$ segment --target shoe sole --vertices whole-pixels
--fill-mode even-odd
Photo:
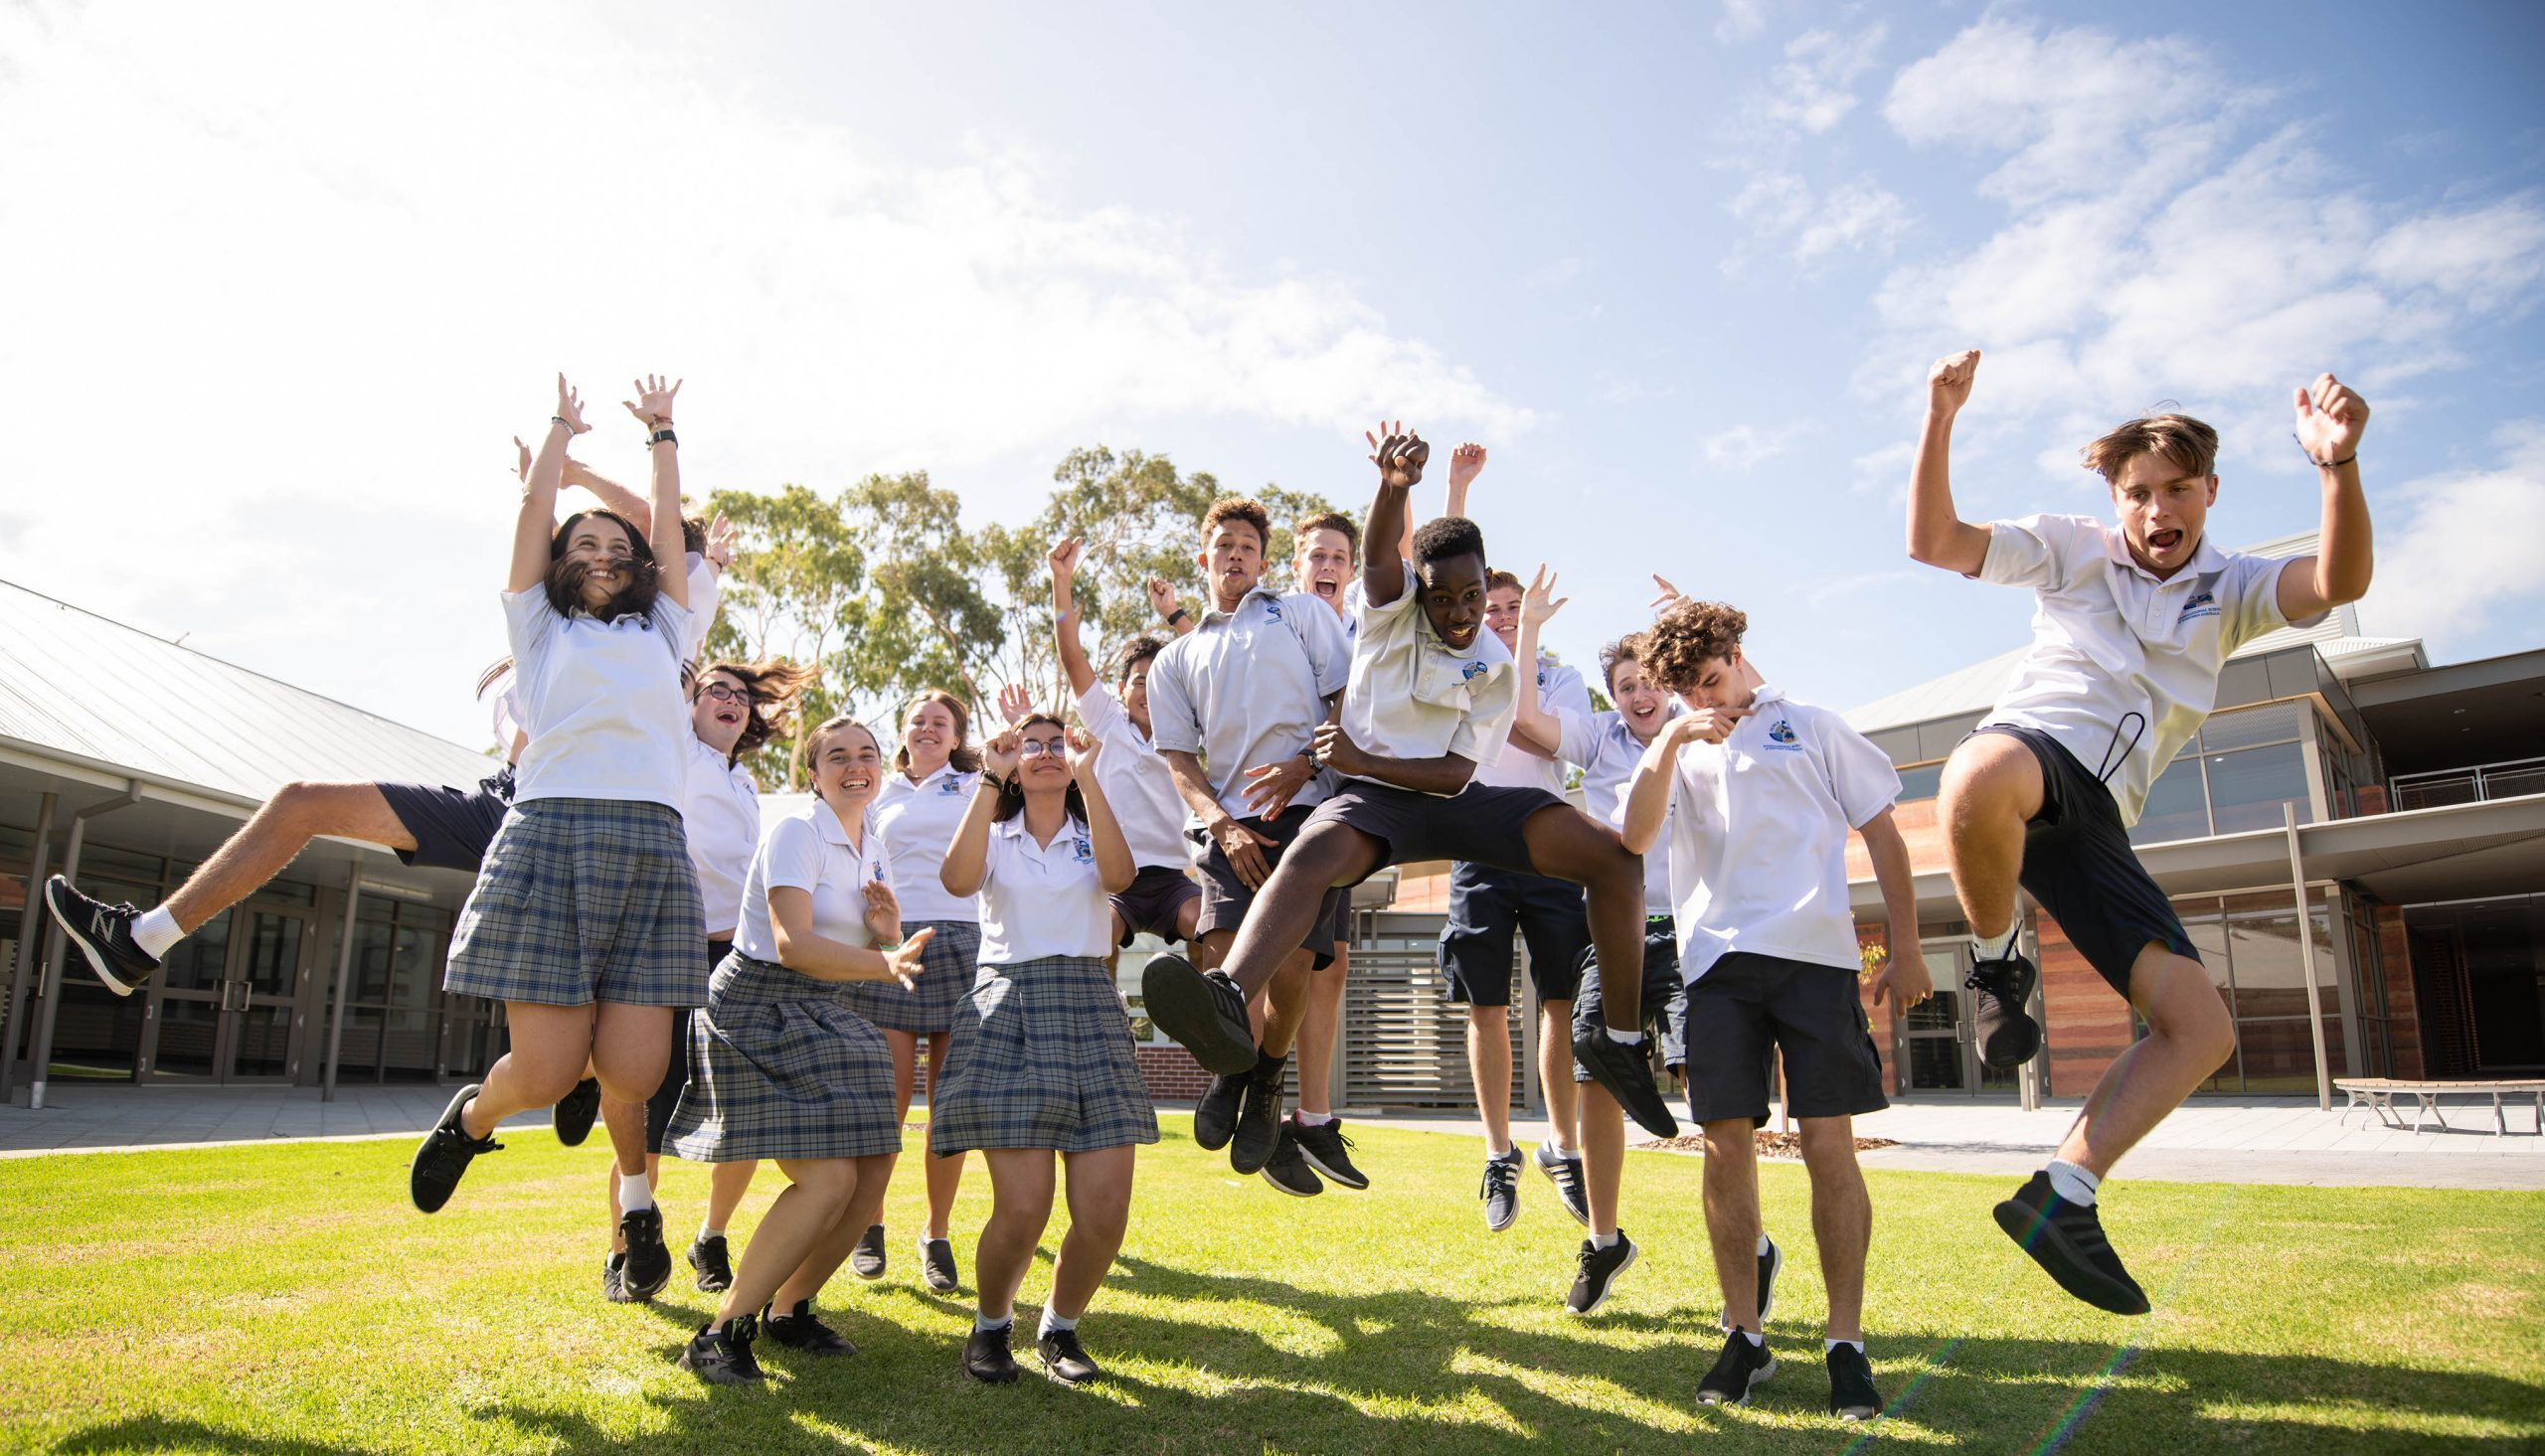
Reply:
[[[1288,1186],[1274,1179],[1269,1167],[1260,1171],[1258,1175],[1265,1182],[1275,1190],[1291,1197],[1304,1199],[1319,1196],[1324,1191],[1321,1183],[1314,1187],[1302,1189]]]
[[[2128,1316],[2146,1314],[2150,1308],[2142,1293],[2121,1287],[2090,1266],[2062,1232],[2026,1204],[2010,1199],[1995,1205],[1994,1217],[2001,1229],[2066,1292],[2092,1306],[2114,1314]],[[2056,1259],[2044,1255],[2045,1248],[2056,1253]]]
[[[1728,1405],[1745,1407],[1749,1405],[1757,1387],[1776,1374],[1778,1367],[1774,1358],[1770,1357],[1766,1364],[1752,1375],[1744,1389],[1738,1397],[1728,1399],[1718,1396],[1709,1400],[1705,1392],[1700,1391],[1697,1398],[1700,1405]]]
[[[1633,1266],[1639,1257],[1639,1247],[1629,1241],[1625,1258],[1610,1275],[1608,1279],[1602,1286],[1599,1296],[1584,1308],[1575,1311],[1568,1302],[1567,1311],[1578,1318],[1587,1318],[1597,1313],[1609,1299],[1618,1278]]]
[[[738,1385],[765,1382],[760,1378],[732,1373],[706,1373],[694,1366],[685,1352],[676,1363],[679,1368],[690,1373],[707,1384]]]
[[[597,1097],[595,1093],[592,1115],[588,1117],[579,1112],[574,1115],[580,1120],[580,1127],[571,1134],[562,1115],[563,1103],[552,1108],[552,1127],[562,1145],[569,1147],[580,1147],[588,1138],[598,1116]],[[570,1093],[570,1098],[577,1093]]]
[[[1983,1067],[1993,1070],[2005,1070],[2017,1067],[2030,1060],[2040,1052],[2043,1038],[2040,1027],[2027,1012],[2012,1019],[1998,1029],[1995,1038],[1982,1040],[1980,1050]],[[2011,1052],[1999,1045],[2010,1034],[2017,1036],[2022,1049],[2019,1052]]]
[[[1327,1165],[1301,1143],[1300,1148],[1302,1158],[1310,1167],[1327,1181],[1351,1191],[1365,1191],[1369,1185],[1367,1177],[1354,1169],[1338,1170]]]
[[[1622,1086],[1612,1080],[1598,1054],[1584,1055],[1583,1048],[1591,1044],[1577,1043],[1575,1050],[1576,1060],[1639,1127],[1659,1138],[1676,1138],[1679,1134],[1678,1122],[1647,1076],[1638,1076],[1634,1084]]]
[[[1216,1075],[1237,1075],[1255,1066],[1259,1052],[1250,1029],[1242,1038],[1223,1021],[1217,998],[1205,974],[1182,961],[1161,957],[1143,969],[1143,1000],[1154,1026],[1184,1048],[1207,1070]]]
[[[433,1137],[442,1127],[452,1124],[458,1117],[462,1107],[481,1090],[482,1084],[470,1083],[458,1089],[442,1114],[420,1142],[415,1155],[411,1160],[411,1203],[421,1212],[428,1214],[447,1205],[448,1193],[430,1207],[425,1206],[422,1193],[415,1185],[415,1167]]]
[[[80,950],[95,976],[113,995],[127,998],[135,988],[112,973],[102,953],[56,898],[56,889],[50,882],[44,890],[47,908],[57,924]]]
[[[1552,1169],[1532,1156],[1530,1162],[1554,1188],[1558,1195],[1560,1205],[1587,1230],[1591,1225],[1587,1204],[1578,1211],[1570,1200],[1565,1199],[1563,1186]]]
[[[1758,1289],[1759,1303],[1759,1319],[1763,1325],[1771,1318],[1774,1308],[1774,1291],[1784,1260],[1782,1249],[1771,1241],[1769,1273]]]

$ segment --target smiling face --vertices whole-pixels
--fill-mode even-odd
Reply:
[[[1610,693],[1623,722],[1638,742],[1650,742],[1665,720],[1668,695],[1648,679],[1641,664],[1633,659],[1620,657],[1610,672]]]
[[[1072,781],[1066,730],[1060,724],[1046,717],[1038,717],[1027,720],[1019,731],[1018,783],[1024,792],[1032,795],[1039,792],[1066,793]]]
[[[2189,563],[2202,538],[2207,510],[2216,498],[2216,475],[2187,475],[2157,451],[2146,451],[2129,458],[2113,481],[2112,493],[2126,547],[2140,567],[2161,578],[2171,576]]]
[[[1486,567],[1481,558],[1467,553],[1430,561],[1417,569],[1416,589],[1422,609],[1437,635],[1448,648],[1463,652],[1474,644],[1487,616]]]
[[[902,743],[908,756],[910,777],[921,780],[943,766],[960,739],[952,711],[933,699],[923,699],[913,703],[902,722]]]
[[[1223,610],[1232,609],[1260,581],[1264,568],[1264,540],[1252,521],[1232,517],[1218,522],[1206,537],[1197,559],[1218,606]]]
[[[825,725],[807,750],[814,792],[846,823],[853,822],[871,803],[885,769],[884,757],[874,734],[861,724],[850,722]]]
[[[1301,533],[1292,564],[1296,590],[1314,595],[1330,604],[1339,612],[1344,609],[1344,593],[1355,566],[1350,540],[1343,532],[1327,528]]]
[[[1678,694],[1684,705],[1691,709],[1749,709],[1757,697],[1741,651],[1737,647],[1726,657],[1704,659],[1696,666],[1694,682]]]
[[[619,522],[601,513],[586,513],[570,521],[564,548],[551,566],[552,579],[585,611],[598,614],[635,582],[642,568],[632,537]]]
[[[1154,657],[1141,659],[1127,665],[1116,687],[1116,696],[1126,716],[1145,737],[1152,731],[1147,689],[1149,673],[1154,661]]]
[[[1522,590],[1514,586],[1493,586],[1487,594],[1484,616],[1485,624],[1503,643],[1506,648],[1516,650],[1521,618]]]
[[[731,671],[710,671],[694,688],[691,710],[692,727],[697,739],[719,752],[729,755],[749,726],[753,704],[749,685]]]

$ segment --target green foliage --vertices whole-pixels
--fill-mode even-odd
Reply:
[[[734,658],[754,661],[774,658],[826,667],[823,681],[804,695],[797,730],[837,711],[845,687],[831,665],[851,629],[850,613],[867,589],[867,542],[836,502],[801,485],[787,484],[772,494],[724,489],[712,493],[706,511],[724,514],[737,530],[737,556],[722,577],[719,613],[706,642],[707,659]],[[771,742],[748,761],[760,784],[796,787],[792,739]]]

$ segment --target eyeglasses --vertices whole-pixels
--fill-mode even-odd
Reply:
[[[1024,739],[1019,744],[1019,757],[1056,756],[1064,755],[1066,751],[1065,741],[1058,739],[1041,740],[1035,739]]]
[[[722,682],[710,682],[701,689],[701,695],[722,703],[746,705],[750,702],[750,694],[748,690],[733,688]]]

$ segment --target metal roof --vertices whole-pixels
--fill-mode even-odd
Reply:
[[[496,770],[501,760],[189,649],[9,582],[0,581],[0,742],[15,741],[48,756],[84,761],[133,776],[197,788],[217,797],[254,804],[293,779],[468,784]]]

